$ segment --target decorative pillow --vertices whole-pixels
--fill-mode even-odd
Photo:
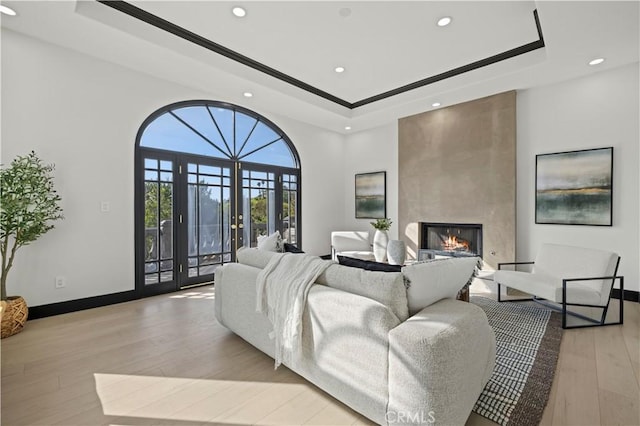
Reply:
[[[287,243],[285,242],[283,246],[285,252],[301,254],[305,252],[303,251],[295,245],[293,244]]]
[[[257,236],[257,247],[259,250],[263,250],[277,252],[282,252],[282,239],[279,231],[275,231],[275,232],[268,236]]]
[[[404,321],[408,318],[407,297],[407,292],[403,281],[403,277],[400,272],[390,273],[385,273],[377,271],[369,271],[357,268],[335,264],[330,266],[317,278],[316,283],[324,285],[375,300],[386,306],[397,316],[400,321]]]
[[[251,266],[258,268],[264,268],[275,254],[275,252],[264,250],[260,250],[257,248],[242,247],[237,250],[236,254],[236,258],[237,262],[243,264]]]
[[[341,256],[339,255],[337,256],[339,264],[346,266],[360,268],[366,270],[372,271],[391,272],[401,272],[402,268],[402,265],[393,265],[379,262],[363,260],[346,256]]]
[[[409,314],[413,315],[428,306],[444,298],[455,298],[457,294],[471,279],[480,260],[478,257],[462,257],[445,259],[409,265],[402,268],[402,272],[409,282],[407,294]]]

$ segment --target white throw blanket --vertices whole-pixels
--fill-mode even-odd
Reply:
[[[267,315],[273,326],[274,330],[272,338],[275,338],[275,368],[284,362],[291,366],[298,360],[301,343],[302,323],[302,316],[305,308],[308,291],[319,275],[329,266],[335,262],[323,260],[315,256],[286,253],[278,253],[272,257],[267,265],[259,274],[256,281],[256,311]]]

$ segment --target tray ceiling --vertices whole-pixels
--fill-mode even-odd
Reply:
[[[432,104],[448,105],[510,90],[520,90],[573,78],[638,61],[638,2],[592,1],[504,1],[498,2],[468,1],[365,1],[343,2],[310,1],[294,2],[151,1],[109,2],[109,6],[96,1],[7,1],[2,3],[17,10],[19,16],[2,19],[2,27],[211,94],[211,98],[231,102],[264,112],[272,112],[342,133],[346,125],[359,130],[433,108]],[[248,14],[240,20],[230,12],[235,5],[243,6]],[[595,56],[606,57],[604,65],[589,67],[586,63]],[[440,27],[435,24],[442,15],[454,18],[450,26]],[[138,11],[149,19],[123,12],[122,8]],[[333,71],[338,65],[346,68],[342,74]],[[253,98],[243,98],[243,92],[253,92]],[[216,46],[228,54],[221,54],[210,46]]]

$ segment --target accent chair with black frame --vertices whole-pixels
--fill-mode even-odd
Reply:
[[[555,244],[542,244],[534,262],[521,262],[499,263],[493,279],[497,285],[498,302],[532,300],[545,304],[562,312],[562,325],[564,329],[606,325],[623,324],[624,277],[617,275],[620,256],[614,252]],[[620,287],[619,322],[605,323],[614,284],[618,279]],[[534,299],[501,299],[501,286],[518,290],[532,295]],[[568,311],[567,306],[598,308],[603,310],[599,320],[576,312]],[[578,317],[591,322],[589,324],[567,326],[567,315]],[[532,265],[532,272],[526,272],[502,269],[506,266],[516,267],[520,265]],[[547,303],[547,301],[561,305],[559,306]]]

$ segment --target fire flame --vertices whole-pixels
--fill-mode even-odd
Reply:
[[[449,235],[447,239],[442,242],[442,246],[444,250],[464,250],[468,251],[470,247],[469,242],[463,239],[459,239],[455,236]]]

